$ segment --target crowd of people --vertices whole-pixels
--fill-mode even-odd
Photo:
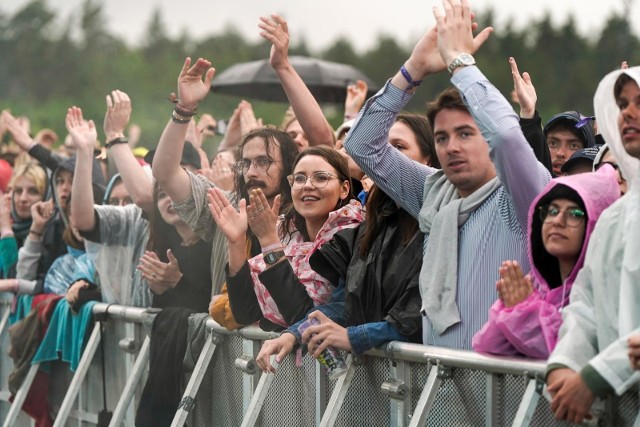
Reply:
[[[531,76],[519,72],[515,58],[509,59],[519,113],[482,73],[473,57],[492,33],[489,27],[478,32],[467,0],[445,0],[443,10],[434,8],[436,24],[418,41],[408,59],[376,95],[366,100],[367,86],[361,81],[346,88],[345,122],[334,132],[318,103],[288,60],[289,34],[286,20],[278,15],[260,18],[260,35],[272,44],[270,59],[291,106],[281,126],[263,125],[246,100],[237,105],[218,151],[211,156],[201,148],[216,120],[197,109],[209,92],[215,71],[208,59],[185,60],[179,74],[173,109],[155,150],[134,150],[137,131],[127,133],[133,104],[126,93],[116,89],[105,97],[104,148],[100,149],[97,127],[76,105],[69,108],[64,121],[69,135],[62,151],[52,149],[57,135],[45,130],[32,138],[27,120],[5,110],[0,117],[0,128],[20,153],[5,150],[0,165],[0,291],[14,293],[12,345],[24,347],[24,324],[46,324],[58,314],[79,316],[95,301],[164,309],[153,322],[150,376],[136,418],[136,425],[167,425],[182,393],[158,392],[150,385],[169,375],[166,389],[179,388],[180,365],[163,352],[167,347],[185,349],[187,323],[194,313],[205,313],[230,330],[253,324],[281,335],[264,343],[255,361],[264,372],[276,372],[276,363],[298,348],[317,358],[329,347],[358,354],[392,340],[548,361],[546,381],[555,418],[578,423],[587,418],[595,398],[624,393],[638,384],[640,364],[640,235],[640,68],[623,65],[603,78],[595,92],[593,117],[571,110],[555,114],[543,125]],[[423,79],[448,70],[452,84],[429,103],[423,115],[402,111]],[[309,318],[318,321],[301,334],[298,327]],[[47,419],[46,407],[32,412]]]

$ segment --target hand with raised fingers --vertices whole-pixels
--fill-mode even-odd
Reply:
[[[6,130],[10,134],[13,141],[24,150],[28,150],[33,140],[29,134],[27,129],[23,125],[18,118],[14,117],[8,110],[4,110],[0,115],[0,120]]]
[[[166,263],[160,260],[156,253],[152,251],[146,251],[140,259],[137,269],[141,271],[143,278],[148,282],[151,289],[157,294],[163,294],[166,290],[175,288],[183,275],[180,270],[178,262],[170,249],[167,249],[167,256],[169,262]]]
[[[210,211],[217,225],[225,235],[230,244],[237,244],[246,241],[246,235],[248,227],[246,201],[242,198],[239,203],[239,210],[236,209],[229,201],[222,190],[218,188],[213,188],[208,190],[207,198],[208,198]]]
[[[529,119],[534,117],[537,100],[537,96],[535,88],[528,72],[524,72],[520,75],[516,61],[513,57],[509,57],[509,61],[514,84],[514,88],[518,104],[520,105],[520,117]]]
[[[275,339],[268,340],[264,342],[256,359],[256,363],[261,370],[265,373],[276,373],[276,367],[273,366],[271,362],[271,356],[275,354],[275,363],[280,364],[285,357],[292,352],[296,343],[296,336],[290,333],[283,333],[281,336]]]
[[[244,135],[255,129],[262,127],[262,123],[261,119],[256,119],[252,106],[249,102],[243,100],[240,104],[240,114],[239,114],[241,134]]]
[[[211,62],[202,58],[198,58],[194,65],[191,65],[191,58],[187,57],[184,63],[178,78],[178,99],[179,105],[183,110],[195,112],[198,105],[209,93],[211,86],[211,82],[215,73],[215,69],[211,67]]]
[[[500,278],[497,283],[497,288],[499,297],[507,308],[515,306],[526,299],[533,291],[533,283],[530,275],[524,275],[518,262],[516,261],[504,261],[499,269]]]
[[[97,139],[97,132],[93,120],[84,120],[81,108],[74,106],[68,109],[65,120],[65,123],[67,130],[71,136],[74,144],[78,150],[93,150]]]
[[[198,130],[196,122],[194,119],[191,119],[187,128],[187,131],[185,136],[185,140],[191,142],[192,145],[197,149],[201,148],[203,139],[202,133]]]
[[[362,80],[357,80],[356,84],[349,84],[347,87],[347,92],[344,106],[345,108],[345,117],[353,118],[356,117],[363,105],[367,97],[368,87],[367,83]]]
[[[306,344],[309,352],[315,358],[319,357],[326,348],[330,346],[336,348],[347,351],[352,351],[352,347],[348,337],[347,330],[333,321],[320,311],[315,311],[308,315],[309,319],[317,319],[321,324],[309,326],[302,335],[302,342]]]
[[[106,96],[106,104],[107,108],[104,119],[103,127],[107,142],[111,141],[119,137],[124,137],[124,131],[130,119],[132,108],[130,98],[125,92],[119,90],[115,90]]]
[[[217,122],[215,118],[210,114],[206,113],[201,115],[198,121],[197,125],[197,129],[204,139],[204,137],[213,137],[215,134],[215,130],[217,126]]]
[[[468,0],[443,0],[444,13],[438,7],[434,7],[433,12],[437,25],[437,42],[438,50],[443,61],[447,65],[451,64],[458,55],[462,53],[474,54],[488,38],[493,29],[490,27],[483,29],[478,35],[474,37],[473,32],[474,26],[473,21],[473,17]]]
[[[215,157],[208,171],[208,179],[215,184],[215,185],[223,190],[230,191],[234,188],[234,179],[233,164],[229,164],[225,159],[223,154],[219,152]]]
[[[289,66],[288,54],[289,46],[289,36],[288,25],[285,19],[276,14],[272,14],[270,18],[264,17],[260,17],[261,22],[258,25],[261,30],[260,36],[272,43],[270,54],[270,65],[275,70],[283,69]]]
[[[280,204],[280,195],[276,196],[271,207],[262,189],[253,189],[250,193],[250,202],[247,208],[248,224],[252,231],[258,239],[263,247],[280,242],[277,232],[277,222],[279,214]]]

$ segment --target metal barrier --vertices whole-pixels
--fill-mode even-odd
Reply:
[[[447,425],[470,426],[546,426],[565,425],[554,420],[546,399],[542,398],[544,363],[512,358],[489,357],[472,352],[394,342],[369,352],[361,358],[349,358],[349,371],[336,381],[329,381],[312,358],[304,356],[301,367],[295,366],[295,356],[289,356],[279,365],[277,374],[262,375],[256,369],[254,360],[262,341],[276,335],[251,326],[231,333],[209,319],[206,328],[207,339],[171,425],[214,426],[310,426],[438,426]],[[105,339],[108,377],[119,376],[122,381],[112,381],[109,397],[111,408],[118,397],[110,426],[133,425],[133,404],[145,379],[149,344],[147,337],[128,365],[115,355],[132,351],[131,328],[119,328],[123,322],[140,326],[145,310],[97,303],[94,311],[108,316]],[[101,402],[101,382],[93,382],[103,360],[94,358],[90,339],[79,367],[66,394],[57,414],[56,425],[70,425],[70,419],[83,420],[82,425],[94,425]],[[632,425],[639,408],[638,393],[629,393],[622,397],[607,401],[596,425],[624,426]],[[84,397],[76,399],[82,384],[82,369],[86,373]],[[143,341],[139,330],[133,334],[136,342]],[[68,374],[62,383],[69,384]],[[5,355],[0,361],[4,365],[7,359]]]

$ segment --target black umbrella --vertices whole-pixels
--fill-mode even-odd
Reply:
[[[319,103],[344,103],[347,85],[363,79],[368,85],[370,97],[378,90],[377,85],[363,73],[353,66],[306,57],[292,56],[288,59]],[[215,77],[212,82],[212,91],[225,94],[276,102],[288,102],[286,95],[275,72],[271,67],[268,60],[259,60],[234,65]]]

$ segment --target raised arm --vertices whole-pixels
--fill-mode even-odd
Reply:
[[[86,232],[91,231],[95,228],[94,203],[92,183],[93,151],[95,142],[97,137],[97,133],[93,121],[85,121],[80,108],[74,106],[68,109],[65,121],[66,127],[77,149],[77,156],[74,173],[74,178],[72,186],[71,211],[72,222],[78,230]]]
[[[527,230],[529,206],[550,179],[549,171],[539,162],[520,129],[518,117],[509,103],[475,66],[467,66],[455,68],[451,81],[460,92],[474,119],[490,146],[490,157],[495,165],[499,179],[512,197],[516,216],[522,231]],[[458,4],[445,3],[445,16],[437,8],[433,11],[437,22],[437,31],[438,49],[444,63],[451,64],[460,54],[476,52],[479,35],[474,39],[472,32],[471,17],[468,1],[463,0]]]
[[[106,102],[107,108],[104,120],[104,128],[109,154],[113,159],[129,194],[134,203],[149,213],[153,205],[152,188],[152,182],[136,159],[124,135],[124,131],[129,121],[131,113],[131,104],[129,96],[124,92],[115,89],[111,94],[106,96]]]
[[[153,161],[152,170],[155,177],[174,203],[179,203],[185,201],[191,193],[191,186],[188,174],[180,165],[181,158],[188,126],[197,109],[198,103],[204,99],[210,90],[210,84],[215,71],[208,60],[200,58],[191,67],[191,59],[187,57],[178,78],[178,91],[179,101],[171,119],[166,126],[160,139]]]
[[[533,149],[537,159],[550,171],[552,166],[549,149],[545,139],[541,124],[541,118],[536,110],[537,94],[529,73],[525,72],[520,74],[516,61],[512,56],[509,60],[511,71],[514,82],[514,90],[515,96],[520,107],[520,126],[523,133],[529,144]]]
[[[272,43],[270,58],[270,64],[277,74],[297,119],[308,138],[310,146],[319,145],[327,145],[333,147],[333,131],[317,102],[303,81],[288,60],[289,36],[287,21],[275,14],[270,18],[262,17],[259,25],[261,29],[260,36]]]
[[[21,123],[19,119],[14,117],[8,110],[3,110],[0,116],[0,121],[2,121],[4,126],[11,135],[14,142],[22,149],[39,162],[53,172],[57,167],[60,161],[55,157],[54,157],[50,150],[38,143],[30,136],[26,127]]]

